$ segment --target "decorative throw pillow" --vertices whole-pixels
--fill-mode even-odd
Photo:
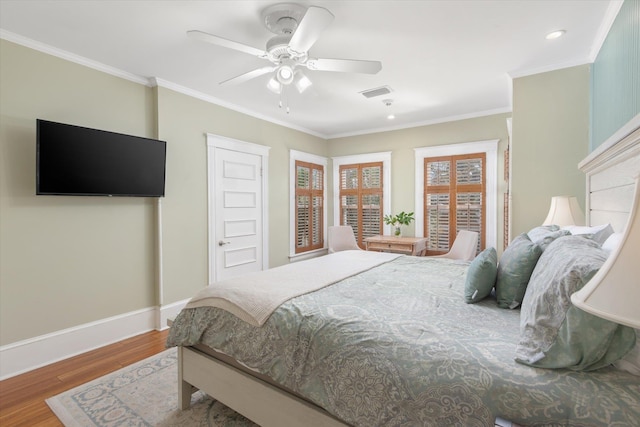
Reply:
[[[548,235],[561,229],[558,225],[542,225],[544,226],[539,226],[532,229],[527,232],[528,237],[531,241],[535,242],[542,239]]]
[[[491,292],[496,282],[497,268],[497,253],[495,248],[491,247],[481,252],[469,265],[465,282],[465,303],[475,303],[487,297]]]
[[[531,275],[542,252],[540,246],[532,242],[528,237],[527,233],[523,233],[514,239],[503,253],[497,268],[496,293],[498,306],[502,308],[515,308],[519,306],[522,301]]]
[[[521,339],[516,349],[516,361],[532,366],[548,368],[565,368],[573,370],[594,370],[611,364],[624,356],[635,345],[635,333],[633,328],[626,327],[582,311],[571,304],[570,296],[583,287],[596,273],[605,261],[608,256],[595,241],[579,236],[564,236],[552,242],[541,256],[533,273],[522,304],[520,322]]]

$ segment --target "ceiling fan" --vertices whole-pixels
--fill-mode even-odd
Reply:
[[[275,72],[267,86],[274,92],[280,93],[284,87],[293,84],[301,94],[312,83],[303,73],[301,69],[338,72],[349,72],[375,74],[382,69],[381,61],[313,58],[308,55],[309,50],[335,17],[328,9],[314,6],[306,7],[292,3],[280,3],[268,7],[262,12],[263,24],[276,35],[267,41],[265,50],[260,49],[238,42],[197,30],[187,31],[189,37],[252,55],[270,61],[271,65],[259,68],[221,82],[220,85],[239,84],[266,74]]]

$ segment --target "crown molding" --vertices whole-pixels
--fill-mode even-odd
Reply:
[[[228,109],[275,124],[324,139],[328,139],[328,136],[302,127],[292,125],[265,115],[262,115],[250,110],[169,81],[154,77],[148,78],[124,71],[119,69],[52,46],[5,30],[0,29],[0,38],[35,50],[50,55],[130,81],[149,87],[160,86]]]
[[[111,66],[81,56],[52,46],[11,32],[0,29],[0,38],[62,59],[75,63],[130,81],[147,86],[151,86],[149,79],[132,73],[127,72]]]
[[[562,69],[583,65],[590,64],[593,62],[588,58],[581,59],[577,59],[573,61],[558,63],[543,67],[533,68],[517,70],[509,72],[508,75],[513,79],[539,74],[552,71],[556,71]]]
[[[319,133],[303,127],[296,126],[250,110],[237,105],[186,87],[160,78],[155,77],[150,79],[151,86],[156,86],[168,89],[213,104],[241,113],[246,115],[301,132],[324,139],[328,139],[327,135]]]
[[[407,123],[402,125],[376,128],[347,133],[328,135],[327,139],[333,139],[356,136],[407,129],[438,124],[462,120],[484,117],[498,114],[511,113],[513,108],[510,106],[476,112],[462,115],[450,116],[424,121]]]
[[[601,48],[604,43],[609,32],[625,0],[612,0],[609,4],[595,38],[589,54],[589,60],[591,63],[595,62]]]

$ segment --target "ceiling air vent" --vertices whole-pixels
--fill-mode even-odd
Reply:
[[[383,86],[376,88],[367,90],[360,92],[361,94],[367,98],[371,98],[379,96],[386,95],[392,92],[391,88],[388,86]]]

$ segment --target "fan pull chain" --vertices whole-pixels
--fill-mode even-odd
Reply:
[[[283,108],[284,105],[286,113],[286,114],[290,114],[290,110],[288,101],[288,97],[287,97],[285,92],[286,90],[286,86],[283,86],[279,96],[280,96],[279,103],[279,108]],[[284,98],[284,104],[283,101],[283,96]]]
[[[285,88],[289,88],[286,85],[283,89],[285,99],[286,109],[286,114],[289,114],[290,111],[289,107],[288,92],[286,92],[285,93]]]

